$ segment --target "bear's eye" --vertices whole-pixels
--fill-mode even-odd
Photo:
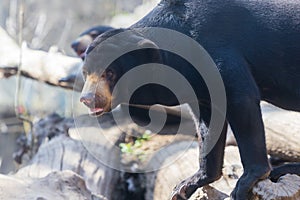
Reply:
[[[114,72],[110,69],[108,69],[105,74],[107,79],[110,80],[112,80],[114,77]]]
[[[99,34],[97,31],[92,31],[90,34],[92,38],[93,36],[94,40]]]

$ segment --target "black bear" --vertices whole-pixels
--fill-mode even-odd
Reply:
[[[101,26],[95,26],[81,33],[77,39],[72,42],[71,46],[72,48],[81,59],[84,60],[85,56],[85,52],[87,48],[92,42],[96,37],[105,32],[113,29],[112,27],[108,26],[103,26],[99,25]],[[75,82],[77,77],[77,73],[75,72],[65,77],[60,79],[59,82],[62,86],[67,84],[71,86],[75,91],[82,91],[83,81],[82,79],[77,79],[76,85]]]
[[[84,60],[84,54],[89,44],[91,44],[94,39],[101,34],[109,30],[112,30],[113,28],[109,26],[103,26],[99,25],[101,26],[95,26],[81,33],[77,39],[72,42],[71,46],[78,56]]]
[[[267,156],[264,129],[259,101],[264,100],[278,106],[289,110],[300,111],[300,2],[292,0],[281,1],[275,0],[266,1],[262,0],[255,1],[237,0],[233,1],[213,0],[162,0],[149,14],[128,29],[118,29],[107,32],[96,38],[86,51],[86,57],[83,68],[85,82],[80,101],[90,108],[91,113],[98,114],[109,111],[122,101],[115,101],[122,99],[122,92],[126,92],[126,84],[121,92],[113,92],[115,86],[125,73],[145,63],[155,63],[167,65],[181,73],[190,83],[194,90],[198,99],[196,103],[200,106],[201,116],[199,120],[202,128],[209,126],[212,107],[208,90],[202,78],[186,60],[167,51],[159,48],[160,44],[156,44],[134,28],[157,27],[165,28],[180,32],[192,38],[205,48],[216,64],[225,86],[227,101],[226,119],[223,130],[216,144],[208,154],[200,158],[200,168],[197,173],[181,183],[176,187],[172,197],[173,200],[186,199],[199,187],[209,184],[221,177],[227,124],[230,124],[238,144],[244,171],[231,195],[234,200],[248,200],[252,188],[256,182],[269,176],[271,169]],[[149,84],[139,88],[130,99],[131,104],[148,105],[159,104],[170,106],[178,104],[178,100],[170,90],[156,84]],[[130,52],[121,56],[104,69],[101,63],[106,54],[116,51],[122,46],[131,46],[141,47],[141,49]],[[107,45],[110,51],[102,51],[96,48],[109,38],[128,30],[132,30],[130,36]],[[154,70],[149,76],[159,76]],[[135,82],[135,78],[128,80],[128,84]],[[186,103],[195,104],[186,97]],[[203,141],[204,145],[208,142],[204,136]],[[213,134],[207,130],[209,134]]]

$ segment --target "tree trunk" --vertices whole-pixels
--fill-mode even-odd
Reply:
[[[265,125],[266,137],[267,146],[268,152],[271,156],[277,157],[293,162],[300,162],[300,113],[296,112],[288,111],[278,108],[269,104],[264,103],[262,104],[263,112],[263,117]]]
[[[52,48],[47,52],[39,50],[34,50],[27,48],[25,42],[21,48],[10,38],[4,30],[0,26],[0,40],[1,44],[0,49],[0,78],[5,78],[16,75],[18,69],[19,63],[20,65],[21,75],[30,78],[44,82],[53,85],[63,87],[69,89],[73,89],[73,88],[77,91],[81,91],[83,83],[83,80],[80,73],[82,62],[81,58],[72,57],[64,55],[53,48]],[[65,82],[60,82],[59,80],[73,74],[75,79],[78,73],[78,78],[71,83]],[[20,63],[20,55],[22,49],[22,62]]]
[[[50,133],[45,135],[38,152],[28,164],[24,166],[14,175],[0,177],[0,196],[6,199],[22,199],[25,195],[36,198],[40,197],[52,199],[46,195],[53,194],[53,200],[56,194],[61,194],[61,199],[69,199],[62,194],[78,195],[87,199],[95,198],[112,200],[116,199],[121,200],[134,199],[131,194],[141,190],[146,200],[155,200],[168,199],[174,186],[189,176],[193,175],[198,169],[198,145],[191,135],[163,135],[155,134],[151,136],[149,140],[143,142],[141,146],[136,148],[134,153],[125,154],[120,152],[118,147],[120,143],[125,141],[132,137],[137,138],[146,131],[133,124],[129,124],[124,117],[122,126],[117,127],[112,119],[111,113],[98,118],[86,116],[81,116],[74,119],[74,125],[67,131],[70,121],[52,120],[40,122],[44,126],[35,126],[37,130]],[[204,187],[198,190],[191,199],[195,200],[212,199],[225,199],[230,194],[242,172],[242,167],[237,148],[229,145],[225,150],[223,177],[209,187]],[[289,113],[286,115],[281,111],[275,111],[270,107],[264,107],[265,112],[264,119],[268,127],[275,127],[279,130],[288,130],[285,141],[296,144],[299,140],[294,141],[294,132],[297,126],[296,113]],[[289,181],[293,181],[293,189],[285,199],[297,199],[300,189],[297,184],[298,176],[280,178],[277,185],[262,182],[254,188],[255,198],[262,199],[268,194],[269,189],[281,186],[289,185]],[[268,145],[278,145],[277,132],[267,130],[267,138],[272,138]],[[144,173],[119,172],[117,169],[130,169],[134,172],[138,172],[144,169],[153,169]],[[293,114],[287,125],[270,119],[278,117],[283,121],[289,119],[288,115]],[[298,145],[285,145],[285,152],[293,152],[292,146],[297,150]],[[67,132],[51,139],[53,132]],[[35,192],[38,184],[43,193]],[[298,153],[291,157],[299,160]],[[68,187],[60,187],[63,182]],[[16,191],[14,187],[18,187],[21,189]],[[281,157],[286,158],[284,152]],[[275,199],[282,199],[278,195]]]

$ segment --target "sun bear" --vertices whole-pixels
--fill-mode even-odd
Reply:
[[[186,103],[190,104],[192,108],[196,105],[200,107],[201,113],[199,120],[201,126],[209,127],[212,107],[209,91],[202,76],[196,72],[188,61],[179,56],[160,48],[160,44],[155,43],[140,32],[135,28],[156,27],[165,28],[182,33],[196,41],[207,51],[215,63],[224,83],[226,93],[227,107],[223,129],[217,142],[208,154],[200,158],[200,168],[197,173],[181,183],[176,187],[172,197],[173,200],[186,199],[198,188],[221,178],[227,125],[230,124],[238,144],[244,171],[231,195],[234,200],[245,200],[250,198],[252,188],[256,182],[269,176],[271,169],[267,156],[264,129],[259,101],[263,100],[285,109],[296,111],[300,111],[300,25],[300,3],[292,0],[282,1],[251,1],[239,0],[235,1],[211,0],[198,1],[194,0],[162,0],[148,15],[127,29],[118,29],[107,32],[96,38],[87,49],[83,69],[85,82],[80,101],[90,108],[90,113],[98,115],[110,111],[122,101],[128,85],[123,85],[121,90],[114,92],[115,86],[124,75],[138,66],[148,63],[153,63],[166,65],[182,74],[192,87],[197,97],[197,102],[190,102],[189,96],[184,96]],[[178,105],[178,100],[168,88],[155,84],[141,86],[132,96],[129,103],[141,105],[149,105],[160,104],[168,106]],[[113,52],[118,52],[120,47],[134,46],[138,49],[122,55],[105,68],[102,62]],[[131,31],[131,35],[121,40],[113,41],[107,45],[107,50],[101,51],[100,47],[107,39],[129,30]],[[131,84],[142,79],[137,76],[127,82]],[[149,77],[161,75],[156,71],[148,72]],[[207,145],[208,141],[204,136],[203,143]],[[206,129],[209,135],[213,133]],[[181,41],[174,41],[175,44]],[[178,82],[175,78],[174,83]]]

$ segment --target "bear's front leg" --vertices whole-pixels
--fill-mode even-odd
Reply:
[[[228,107],[228,120],[230,124],[237,141],[244,170],[243,174],[238,181],[234,190],[231,195],[231,198],[235,200],[243,200],[250,199],[252,194],[251,190],[257,181],[268,177],[271,168],[267,158],[267,154],[265,140],[264,128],[261,113],[260,107],[260,103],[259,99],[255,98],[248,97],[246,98],[241,98],[236,101],[231,101],[234,103],[230,103]]]
[[[198,171],[192,176],[183,181],[175,187],[171,196],[171,200],[184,200],[189,198],[198,188],[209,184],[219,179],[222,175],[222,171],[224,152],[225,144],[227,129],[227,122],[226,122],[223,129],[221,134],[215,133],[216,134],[218,134],[219,138],[217,142],[214,146],[211,151],[207,153],[203,151],[203,146],[209,143],[203,136],[199,141],[200,155],[199,154],[200,167]],[[208,133],[208,128],[207,123],[202,122],[201,125],[201,132],[207,132],[207,134],[214,134],[214,133]],[[202,113],[201,114],[203,117]]]

